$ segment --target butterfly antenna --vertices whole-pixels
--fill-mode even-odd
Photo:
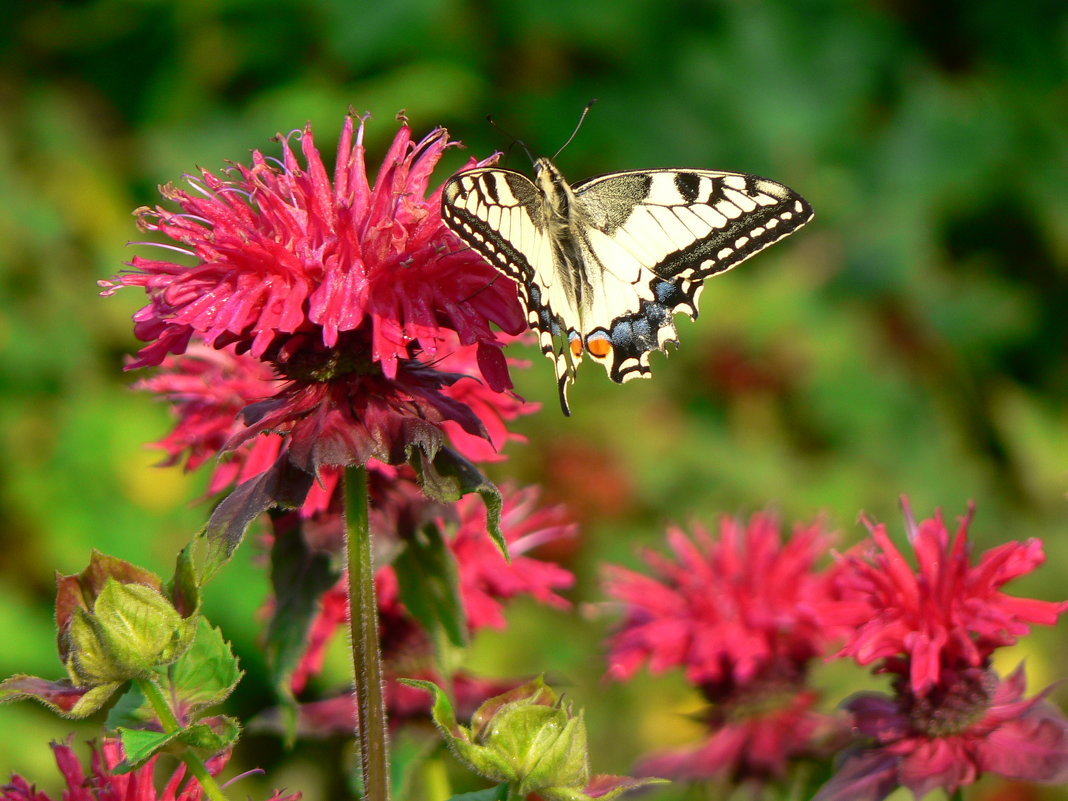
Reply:
[[[519,145],[523,149],[531,163],[533,164],[535,160],[528,148],[522,140],[513,136],[495,121],[491,115],[487,115],[486,119],[490,125],[497,129],[503,135],[510,140],[508,151],[506,151],[506,158],[508,153],[514,145]]]
[[[592,98],[585,106],[573,131],[569,137],[553,156],[554,161],[559,155],[571,142],[576,136],[588,113],[597,100],[596,98]]]

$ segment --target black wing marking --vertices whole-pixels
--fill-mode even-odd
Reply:
[[[521,173],[493,168],[480,168],[459,173],[446,183],[442,197],[442,218],[453,232],[501,272],[516,282],[531,326],[537,331],[542,352],[554,362],[561,407],[565,416],[570,414],[566,393],[568,384],[573,383],[581,355],[573,353],[569,346],[572,332],[576,332],[577,316],[568,292],[562,284],[560,256],[551,236],[544,228],[542,209],[544,198],[534,183]]]
[[[650,376],[649,353],[678,343],[673,316],[682,311],[696,319],[703,280],[733,267],[804,225],[813,217],[810,205],[787,186],[748,174],[694,170],[653,170],[615,173],[591,179],[574,186],[588,228],[583,232],[588,276],[610,288],[592,290],[606,298],[596,334],[607,338],[612,350],[601,360],[613,381]]]

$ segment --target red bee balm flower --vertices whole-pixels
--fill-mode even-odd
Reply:
[[[527,328],[513,282],[505,281],[477,255],[459,245],[440,219],[440,189],[427,194],[430,174],[449,142],[444,128],[413,144],[408,126],[401,126],[372,188],[364,167],[363,120],[357,130],[350,114],[342,130],[332,182],[314,145],[310,125],[298,134],[304,167],[283,136],[281,160],[253,152],[251,166],[235,165],[224,178],[205,170],[187,180],[192,192],[168,186],[162,194],[182,211],[143,208],[138,213],[141,227],[172,239],[178,246],[163,245],[191,257],[193,265],[134,257],[131,270],[103,284],[106,295],[120,286],[143,286],[150,302],[135,315],[135,334],[147,343],[130,366],[159,365],[167,354],[182,354],[194,339],[266,362],[282,381],[271,395],[243,408],[244,428],[225,443],[231,448],[264,431],[287,434],[289,461],[311,474],[324,465],[362,464],[371,457],[397,464],[411,445],[438,441],[448,420],[470,435],[489,438],[477,411],[447,391],[462,375],[438,370],[433,361],[467,345],[477,349],[477,375],[496,393],[511,388],[507,366],[491,323],[514,335]]]
[[[818,621],[815,607],[829,597],[828,580],[814,570],[815,559],[827,549],[828,540],[818,525],[797,529],[785,543],[781,541],[777,521],[769,515],[756,514],[747,525],[727,517],[722,520],[718,540],[700,528],[692,541],[676,528],[667,533],[675,560],[649,551],[643,556],[656,575],[651,578],[613,565],[606,568],[606,592],[625,604],[627,618],[610,642],[610,675],[621,680],[631,677],[645,660],[654,673],[683,666],[690,681],[701,686],[712,699],[758,677],[797,677],[807,661],[825,652],[831,633]]]
[[[607,569],[606,592],[623,602],[627,612],[620,630],[610,639],[610,676],[626,680],[646,661],[653,673],[680,666],[710,704],[702,716],[708,733],[698,745],[657,753],[643,761],[637,772],[688,781],[716,778],[766,780],[784,775],[790,760],[822,753],[826,741],[836,733],[836,722],[814,710],[819,695],[805,686],[809,663],[827,651],[835,632],[821,625],[816,611],[830,598],[830,578],[814,570],[817,558],[826,551],[829,539],[818,525],[799,527],[784,542],[777,522],[771,515],[755,514],[748,524],[724,517],[717,538],[700,528],[692,540],[676,529],[667,534],[675,559],[647,551],[643,556],[655,575],[649,577],[613,566]]]
[[[1008,596],[1000,588],[1014,578],[1029,573],[1044,562],[1041,541],[1009,542],[986,551],[973,566],[966,534],[975,509],[971,506],[951,539],[940,512],[917,525],[906,500],[902,499],[909,539],[916,556],[918,568],[914,570],[888,537],[885,525],[867,522],[873,541],[866,550],[844,554],[836,574],[841,601],[827,605],[822,616],[826,623],[847,626],[852,632],[840,654],[851,656],[862,666],[884,659],[880,672],[907,673],[913,693],[921,697],[941,681],[941,671],[986,666],[990,654],[999,647],[1012,644],[1029,631],[1030,623],[1052,625],[1068,604]]]
[[[1023,699],[1026,681],[1022,667],[1003,681],[991,671],[971,668],[951,677],[947,670],[941,687],[929,694],[936,699],[917,699],[899,678],[896,697],[873,693],[858,694],[847,703],[857,732],[874,741],[874,747],[850,750],[831,780],[816,795],[813,801],[879,801],[901,786],[909,788],[918,800],[939,787],[951,794],[989,772],[1011,779],[1038,782],[1062,782],[1068,779],[1068,722],[1058,709],[1044,700],[1045,692],[1030,699]]]
[[[178,765],[161,791],[157,791],[153,779],[158,756],[153,757],[135,770],[121,774],[112,772],[123,759],[122,747],[118,739],[104,739],[101,745],[92,747],[90,769],[88,776],[76,756],[68,738],[66,744],[51,743],[55,758],[67,786],[63,794],[64,801],[201,801],[205,796],[198,782],[187,775],[185,765]],[[49,796],[39,791],[21,776],[13,775],[9,784],[0,787],[0,801],[51,801]],[[229,755],[223,754],[210,760],[207,764],[208,771],[214,776],[224,768]],[[301,793],[283,795],[277,791],[269,801],[299,801]]]

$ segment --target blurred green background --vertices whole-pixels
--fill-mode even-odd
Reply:
[[[165,408],[129,390],[122,357],[135,349],[129,317],[142,301],[132,290],[101,300],[94,285],[130,259],[134,207],[155,202],[157,186],[201,165],[213,169],[310,120],[327,155],[348,106],[375,113],[367,134],[372,166],[395,131],[394,114],[405,108],[417,134],[443,123],[478,156],[509,145],[484,119],[490,113],[537,155],[555,152],[592,96],[600,101],[557,163],[573,180],[615,169],[681,165],[753,172],[787,183],[809,198],[818,216],[804,231],[707,287],[699,322],[680,321],[681,350],[653,360],[655,380],[614,386],[598,367],[586,366],[572,394],[573,419],[559,416],[549,364],[539,356],[516,379],[523,395],[546,402],[542,412],[516,426],[530,439],[494,470],[496,478],[543,484],[547,498],[569,502],[583,525],[582,541],[564,556],[580,576],[574,617],[518,603],[509,630],[477,641],[471,666],[494,675],[550,672],[568,682],[570,698],[588,707],[595,768],[622,774],[641,750],[694,738],[698,729],[677,716],[696,707],[678,676],[605,686],[599,642],[610,622],[596,614],[598,562],[636,564],[635,547],[659,542],[665,525],[772,507],[790,522],[822,516],[847,545],[859,539],[861,509],[901,531],[898,496],[906,492],[919,516],[941,505],[951,519],[976,500],[975,537],[984,548],[1008,539],[1044,538],[1050,563],[1014,590],[1053,601],[1068,587],[1068,412],[1068,7],[1062,1],[1009,4],[990,0],[731,2],[381,0],[163,2],[159,0],[39,1],[9,5],[0,39],[0,672],[58,676],[50,617],[54,571],[76,572],[94,547],[168,574],[178,548],[204,520],[203,478],[153,466],[159,455],[144,447],[169,427]],[[232,710],[247,715],[270,701],[257,641],[264,582],[252,543],[212,589],[209,612],[235,642],[248,674]],[[27,703],[0,708],[0,779],[15,769],[49,789],[56,786],[47,739],[86,731]],[[314,801],[332,794],[315,768],[324,748],[336,757],[343,744],[303,745],[290,754],[268,737],[252,737],[245,761],[269,768],[262,786],[284,784]],[[1067,674],[1063,627],[1034,634],[1009,659],[1027,658],[1033,690]],[[830,704],[868,681],[860,669],[822,674]],[[526,158],[517,147],[508,164],[526,170]]]

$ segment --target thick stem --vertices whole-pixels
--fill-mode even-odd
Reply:
[[[177,730],[180,726],[168,704],[160,687],[153,681],[146,679],[138,679],[137,684],[140,689],[152,706],[165,732],[169,733]],[[181,754],[181,758],[190,772],[198,781],[207,797],[213,801],[228,801],[224,793],[209,772],[203,760],[192,751],[187,751]]]
[[[353,654],[356,696],[359,722],[357,736],[360,747],[363,782],[366,801],[389,801],[388,741],[378,629],[377,603],[375,594],[373,555],[368,513],[367,477],[364,467],[347,467],[345,473],[345,518],[351,641]]]

